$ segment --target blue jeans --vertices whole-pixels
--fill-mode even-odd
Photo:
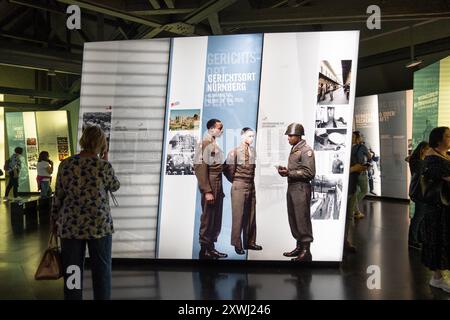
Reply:
[[[13,189],[13,194],[16,199],[18,196],[18,191],[19,179],[18,177],[16,178],[13,177],[13,173],[11,170],[9,173],[9,177],[8,184],[5,191],[5,198],[7,198],[11,189]]]
[[[64,275],[64,300],[82,300],[83,278],[85,256],[86,244],[88,247],[91,264],[92,279],[93,283],[94,300],[109,300],[111,297],[111,269],[112,261],[111,257],[112,243],[112,236],[109,235],[102,238],[90,240],[66,239],[61,239],[61,249],[62,263]],[[74,283],[74,275],[76,274],[67,267],[76,265],[80,271],[79,288],[69,288],[69,285]]]
[[[40,197],[43,198],[50,197],[52,190],[51,191],[50,181],[41,181],[40,186],[41,190],[40,193]]]

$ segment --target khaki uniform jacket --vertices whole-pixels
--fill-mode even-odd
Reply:
[[[198,182],[199,189],[202,194],[209,193],[215,193],[215,181],[221,181],[222,177],[224,158],[223,152],[216,143],[214,137],[207,134],[204,140],[196,148],[194,160],[194,169]]]
[[[240,179],[238,178],[248,181],[252,181],[255,175],[256,159],[256,152],[255,148],[242,144],[230,151],[227,157],[226,164],[224,167],[224,174],[231,183],[235,178]],[[245,152],[247,148],[248,152]]]
[[[301,140],[298,144],[293,147],[290,153],[288,163],[288,183],[305,182],[309,182],[314,179],[316,173],[315,164],[315,157],[314,152],[311,147],[307,145],[305,140]]]

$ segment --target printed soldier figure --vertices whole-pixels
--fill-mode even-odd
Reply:
[[[256,198],[254,181],[256,162],[256,150],[251,146],[255,137],[255,132],[246,126],[241,132],[242,143],[237,147],[230,151],[227,158],[226,165],[224,169],[224,173],[227,178],[232,184],[231,192],[232,210],[232,222],[231,243],[235,248],[236,253],[241,255],[245,254],[244,249],[257,250],[262,250],[261,246],[256,244],[256,220],[255,216],[256,206]],[[243,233],[243,242],[240,234]]]
[[[301,140],[304,133],[304,129],[302,125],[297,123],[292,123],[287,128],[285,135],[288,135],[288,140],[292,148],[289,156],[288,167],[279,166],[278,171],[281,176],[288,178],[287,202],[288,216],[291,232],[296,241],[296,246],[294,250],[282,254],[287,257],[294,257],[291,261],[312,261],[312,256],[310,250],[310,244],[313,240],[310,210],[311,194],[311,181],[315,176],[315,160],[314,153],[311,147],[307,145],[305,140]]]
[[[207,131],[201,144],[197,148],[194,161],[194,169],[201,195],[201,200],[202,212],[200,220],[199,240],[201,247],[199,259],[211,259],[226,258],[227,254],[221,253],[214,248],[221,230],[223,202],[224,195],[222,185],[222,177],[224,158],[223,152],[217,144],[215,139],[222,135],[223,130],[223,126],[221,121],[217,119],[212,119],[207,122]]]

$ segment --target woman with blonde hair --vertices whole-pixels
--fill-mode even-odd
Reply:
[[[82,284],[86,246],[88,247],[91,263],[94,299],[110,299],[111,291],[111,253],[113,226],[109,203],[109,193],[119,189],[120,184],[108,159],[108,154],[106,137],[102,129],[97,126],[89,126],[84,129],[80,142],[81,152],[62,161],[59,166],[56,183],[51,218],[52,231],[56,233],[61,239],[61,249],[64,278],[64,298],[70,300],[82,300]],[[80,280],[74,281],[72,276],[75,265],[80,271]]]

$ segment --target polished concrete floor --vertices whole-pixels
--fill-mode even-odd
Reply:
[[[233,264],[219,265],[153,263],[130,265],[113,266],[113,299],[250,299],[285,300],[298,299],[449,299],[450,295],[428,286],[430,272],[420,264],[420,251],[407,249],[408,213],[408,204],[403,202],[365,200],[364,205],[365,218],[356,223],[354,235],[354,241],[358,249],[358,253],[347,256],[341,266],[321,266],[277,265],[273,266]],[[48,226],[41,224],[36,229],[26,230],[21,234],[14,233],[11,228],[8,205],[1,203],[0,208],[0,299],[62,299],[62,281],[35,281],[33,276],[48,239]],[[381,273],[381,289],[368,289],[367,284],[367,268],[371,265],[379,266]],[[90,272],[86,272],[84,282],[86,300],[92,298]]]

